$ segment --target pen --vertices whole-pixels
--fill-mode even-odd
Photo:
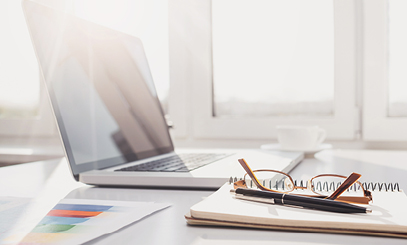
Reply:
[[[238,188],[235,190],[231,190],[231,192],[234,192],[236,198],[246,200],[266,203],[287,206],[293,206],[303,208],[313,209],[325,211],[344,213],[370,213],[373,211],[367,208],[347,203],[326,199],[294,195],[265,191],[249,189],[242,188]]]

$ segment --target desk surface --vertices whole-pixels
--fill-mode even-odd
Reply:
[[[284,244],[406,244],[407,240],[401,239],[362,236],[291,232],[286,232],[232,228],[196,227],[187,225],[183,216],[189,209],[193,205],[212,193],[211,191],[141,189],[99,188],[86,185],[73,181],[64,158],[0,168],[0,196],[32,197],[38,199],[45,199],[51,202],[56,203],[65,197],[75,198],[163,202],[172,204],[172,206],[129,226],[124,228],[113,234],[104,236],[88,243],[91,244],[196,244],[238,244],[265,244],[272,241]],[[403,190],[407,190],[407,152],[401,151],[334,150],[328,150],[316,154],[314,158],[307,158],[302,162],[290,173],[294,179],[308,179],[316,174],[325,173],[334,173],[347,175],[353,171],[362,174],[362,181],[385,182],[398,182]]]

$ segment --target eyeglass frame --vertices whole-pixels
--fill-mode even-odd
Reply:
[[[365,190],[363,186],[358,180],[361,176],[360,174],[354,173],[347,177],[342,175],[332,174],[322,174],[312,177],[309,181],[307,187],[300,186],[296,186],[292,178],[289,174],[276,170],[262,169],[256,170],[252,170],[244,159],[238,159],[238,161],[245,170],[246,172],[242,180],[235,181],[233,185],[234,189],[241,188],[248,188],[245,181],[247,175],[251,178],[254,183],[260,190],[281,193],[288,193],[293,191],[297,189],[308,189],[318,195],[292,194],[295,195],[317,197],[334,200],[350,203],[367,204],[372,200],[372,196],[371,191]],[[253,172],[263,172],[265,171],[273,172],[277,173],[282,174],[288,177],[293,185],[294,185],[292,190],[284,192],[270,189],[262,185]],[[313,188],[312,180],[319,177],[323,177],[327,176],[345,178],[345,181],[329,196],[324,196],[314,191]],[[364,197],[346,196],[339,196],[344,192],[352,185],[356,183],[359,184],[363,192]]]

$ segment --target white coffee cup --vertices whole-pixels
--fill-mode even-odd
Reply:
[[[288,150],[295,150],[304,151],[317,149],[320,145],[326,138],[326,131],[318,126],[301,126],[285,125],[277,126],[278,141],[280,145],[281,149]]]

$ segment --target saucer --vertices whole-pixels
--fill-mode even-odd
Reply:
[[[272,150],[285,151],[289,151],[304,152],[304,154],[313,154],[323,150],[329,149],[333,148],[331,144],[322,144],[318,147],[314,149],[308,149],[304,150],[298,149],[286,149],[281,147],[280,144],[264,144],[260,146],[261,149],[266,150]]]

